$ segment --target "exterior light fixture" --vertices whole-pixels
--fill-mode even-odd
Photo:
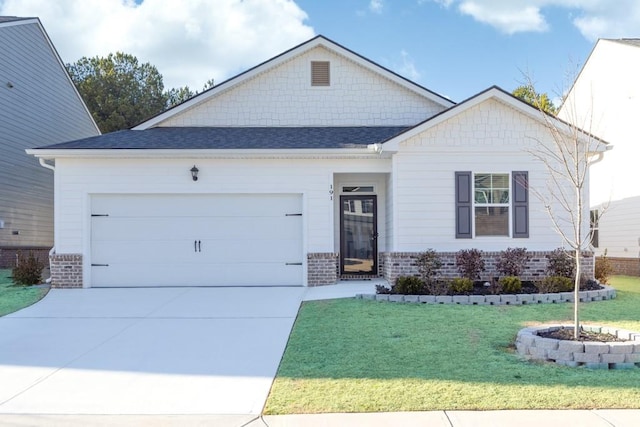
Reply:
[[[194,165],[190,170],[192,177],[193,181],[197,181],[198,179],[198,175],[199,169]]]

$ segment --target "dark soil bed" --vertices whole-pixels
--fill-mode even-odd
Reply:
[[[623,342],[627,340],[620,339],[616,336],[611,334],[586,331],[582,330],[577,341],[606,342]],[[549,332],[538,332],[537,335],[541,337],[562,340],[568,340],[575,341],[573,328],[563,328],[558,330]]]

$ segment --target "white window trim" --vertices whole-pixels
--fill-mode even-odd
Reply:
[[[473,201],[472,206],[472,226],[473,238],[482,239],[512,238],[512,230],[513,212],[512,199],[513,195],[512,182],[512,176],[511,172],[496,171],[492,172],[472,172],[472,192],[471,196]],[[507,175],[508,179],[509,200],[508,203],[490,203],[477,205],[475,198],[475,179],[476,175],[488,175],[486,174],[497,175]],[[486,235],[476,236],[476,216],[475,211],[476,207],[508,207],[508,235]]]

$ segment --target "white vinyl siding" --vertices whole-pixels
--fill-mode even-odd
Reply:
[[[494,100],[488,100],[402,143],[394,161],[394,184],[393,189],[394,211],[394,251],[404,252],[421,251],[430,248],[440,251],[455,251],[473,248],[489,251],[498,251],[510,246],[526,244],[528,250],[549,250],[562,246],[562,239],[554,230],[542,202],[532,194],[529,204],[529,237],[524,244],[507,236],[482,236],[482,238],[455,239],[455,181],[454,176],[456,171],[475,171],[487,173],[505,173],[506,169],[528,171],[529,187],[543,192],[547,191],[547,171],[544,165],[527,152],[537,140],[544,141],[549,139],[547,131],[540,123]],[[588,222],[583,232],[588,233]]]
[[[406,88],[322,47],[317,47],[285,63],[266,73],[257,76],[230,90],[163,121],[159,126],[378,126],[413,125],[444,110],[441,106]],[[310,61],[330,61],[331,72],[331,91],[321,87],[311,86]]]
[[[56,161],[56,248],[58,253],[90,253],[90,221],[91,197],[102,194],[265,194],[302,194],[303,214],[303,253],[337,252],[334,233],[334,202],[331,198],[330,189],[333,174],[347,172],[381,174],[390,172],[390,159],[353,160],[345,159],[292,160],[280,159],[193,159],[60,159]],[[192,181],[190,170],[194,164],[199,168],[199,178],[197,182]],[[90,256],[85,256],[85,273],[90,270]],[[378,194],[378,204],[385,205],[384,194]],[[91,286],[90,276],[85,278],[85,286]]]

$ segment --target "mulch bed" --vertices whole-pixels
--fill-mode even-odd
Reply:
[[[614,335],[606,333],[600,333],[581,330],[577,341],[604,342],[623,342],[627,340],[620,339]],[[550,332],[538,332],[537,335],[541,337],[562,340],[569,340],[574,341],[574,328],[563,328],[558,330]]]

